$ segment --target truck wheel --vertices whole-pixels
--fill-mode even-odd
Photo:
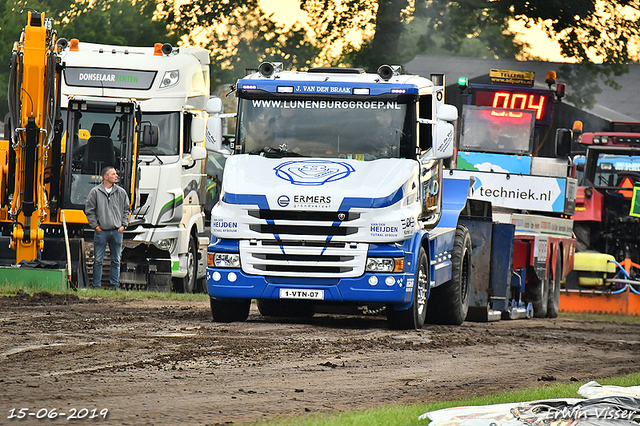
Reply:
[[[210,304],[213,321],[226,323],[233,322],[244,322],[248,317],[251,303],[251,299],[227,300],[217,300],[210,297]]]
[[[208,292],[207,287],[206,277],[204,277],[202,278],[197,280],[196,283],[195,292],[200,293],[206,293]]]
[[[188,293],[194,293],[196,288],[197,266],[198,268],[197,253],[197,248],[195,240],[190,236],[187,257],[187,273],[185,277],[181,278],[174,278],[174,288],[177,292]]]
[[[400,311],[396,311],[391,307],[387,308],[387,318],[390,328],[395,329],[418,329],[422,328],[425,322],[427,314],[427,300],[429,288],[428,261],[424,248],[421,248],[415,277],[412,306],[408,309]]]
[[[466,318],[468,312],[470,296],[472,289],[471,260],[472,248],[470,235],[467,227],[460,223],[456,230],[454,245],[452,252],[452,277],[450,281],[432,289],[427,310],[427,320],[431,323],[440,324],[461,325]]]
[[[549,280],[550,284],[548,295],[547,311],[546,316],[549,318],[557,318],[559,313],[559,299],[561,287],[562,279],[562,254],[563,253],[559,252],[557,257],[556,266],[556,273],[553,280]]]
[[[526,283],[525,288],[525,302],[529,302],[532,304],[535,318],[545,318],[547,314],[549,295],[549,288],[550,278],[539,280],[530,283]],[[527,275],[530,273],[535,276],[535,272],[531,271],[527,271]],[[547,275],[549,278],[550,272],[548,269]]]
[[[257,299],[257,306],[262,316],[297,318],[312,318],[315,314],[315,309],[314,304],[296,301],[287,301],[267,299]]]

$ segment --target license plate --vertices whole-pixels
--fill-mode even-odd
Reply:
[[[324,300],[324,290],[313,290],[291,289],[280,289],[280,299],[295,299],[318,300]]]

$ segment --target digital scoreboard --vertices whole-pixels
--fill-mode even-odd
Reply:
[[[537,125],[550,125],[551,114],[553,103],[553,94],[548,90],[523,87],[509,87],[493,85],[474,85],[472,93],[472,105],[490,107],[500,109],[523,110],[530,110],[534,112]]]

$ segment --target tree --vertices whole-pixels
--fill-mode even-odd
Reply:
[[[369,23],[375,28],[359,50],[349,45],[344,57],[353,64],[371,69],[379,64],[386,62],[402,63],[412,57],[407,57],[422,49],[440,49],[455,54],[472,39],[480,39],[495,57],[505,57],[521,51],[524,45],[516,43],[514,37],[507,29],[509,20],[522,20],[526,25],[541,24],[549,38],[559,42],[564,57],[585,65],[580,72],[590,74],[590,80],[594,80],[598,74],[604,76],[605,83],[615,87],[613,77],[627,71],[627,65],[633,58],[632,47],[640,37],[640,21],[635,18],[640,10],[640,2],[627,0],[529,0],[525,2],[512,0],[459,0],[454,2],[438,0],[344,0],[350,11],[357,14],[366,9],[374,11]],[[301,7],[312,15],[312,19],[321,29],[321,39],[335,40],[351,30],[362,28],[362,21],[345,19],[334,11],[339,0],[301,0]],[[406,41],[412,18],[425,25],[415,44],[404,49],[399,48],[401,41]],[[594,98],[583,93],[570,99],[582,106],[593,105]],[[595,66],[594,59],[601,61],[601,65]]]
[[[188,38],[189,44],[205,47],[211,52],[211,79],[212,87],[222,84],[231,84],[245,74],[245,68],[257,68],[262,61],[286,61],[287,68],[300,69],[309,67],[322,49],[312,44],[307,35],[307,31],[298,24],[289,29],[275,23],[271,16],[267,16],[259,5],[258,0],[245,0],[235,2],[198,0],[182,5],[173,23],[177,32],[190,32]]]
[[[19,39],[22,28],[26,25],[27,9],[45,13],[45,17],[54,18],[54,26],[59,38],[76,38],[83,42],[122,45],[152,46],[157,42],[178,43],[181,33],[173,29],[169,31],[167,23],[174,19],[171,11],[173,7],[172,0],[165,0],[160,9],[160,0],[83,0],[79,1],[63,0],[44,0],[29,3],[28,8],[23,5],[23,1],[10,0],[0,5],[0,53],[7,66],[0,68],[0,84],[5,90],[0,91],[0,113],[3,118],[8,110],[7,95],[9,64],[13,43]]]

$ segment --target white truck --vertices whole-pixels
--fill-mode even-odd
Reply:
[[[100,170],[107,165],[115,165],[124,188],[130,191],[132,211],[123,246],[120,281],[123,287],[169,291],[172,283],[175,291],[193,292],[204,289],[206,250],[209,238],[205,231],[204,210],[206,187],[205,161],[207,153],[203,145],[205,137],[206,104],[209,98],[209,54],[205,49],[177,48],[167,44],[157,44],[153,47],[116,46],[86,43],[73,39],[68,42],[64,41],[61,56],[63,63],[62,105],[66,131],[63,152],[65,189],[60,203],[67,211],[67,220],[72,226],[86,224],[83,208],[88,190],[101,181]],[[83,236],[88,243],[92,240],[92,231],[85,229]],[[91,244],[87,244],[89,256],[87,260],[91,265]]]
[[[431,79],[399,73],[399,67],[382,65],[376,74],[353,68],[318,68],[303,72],[282,71],[281,64],[262,63],[258,71],[239,80],[234,90],[239,99],[236,136],[232,154],[226,162],[220,200],[212,210],[212,240],[208,250],[207,285],[214,321],[244,321],[248,316],[252,299],[265,316],[308,316],[331,305],[385,313],[392,328],[421,328],[426,320],[460,325],[466,318],[472,282],[472,245],[467,227],[459,221],[467,200],[469,180],[443,177],[443,160],[453,156],[455,107],[444,103],[444,75],[431,75]],[[210,101],[207,148],[220,150],[220,100]]]

